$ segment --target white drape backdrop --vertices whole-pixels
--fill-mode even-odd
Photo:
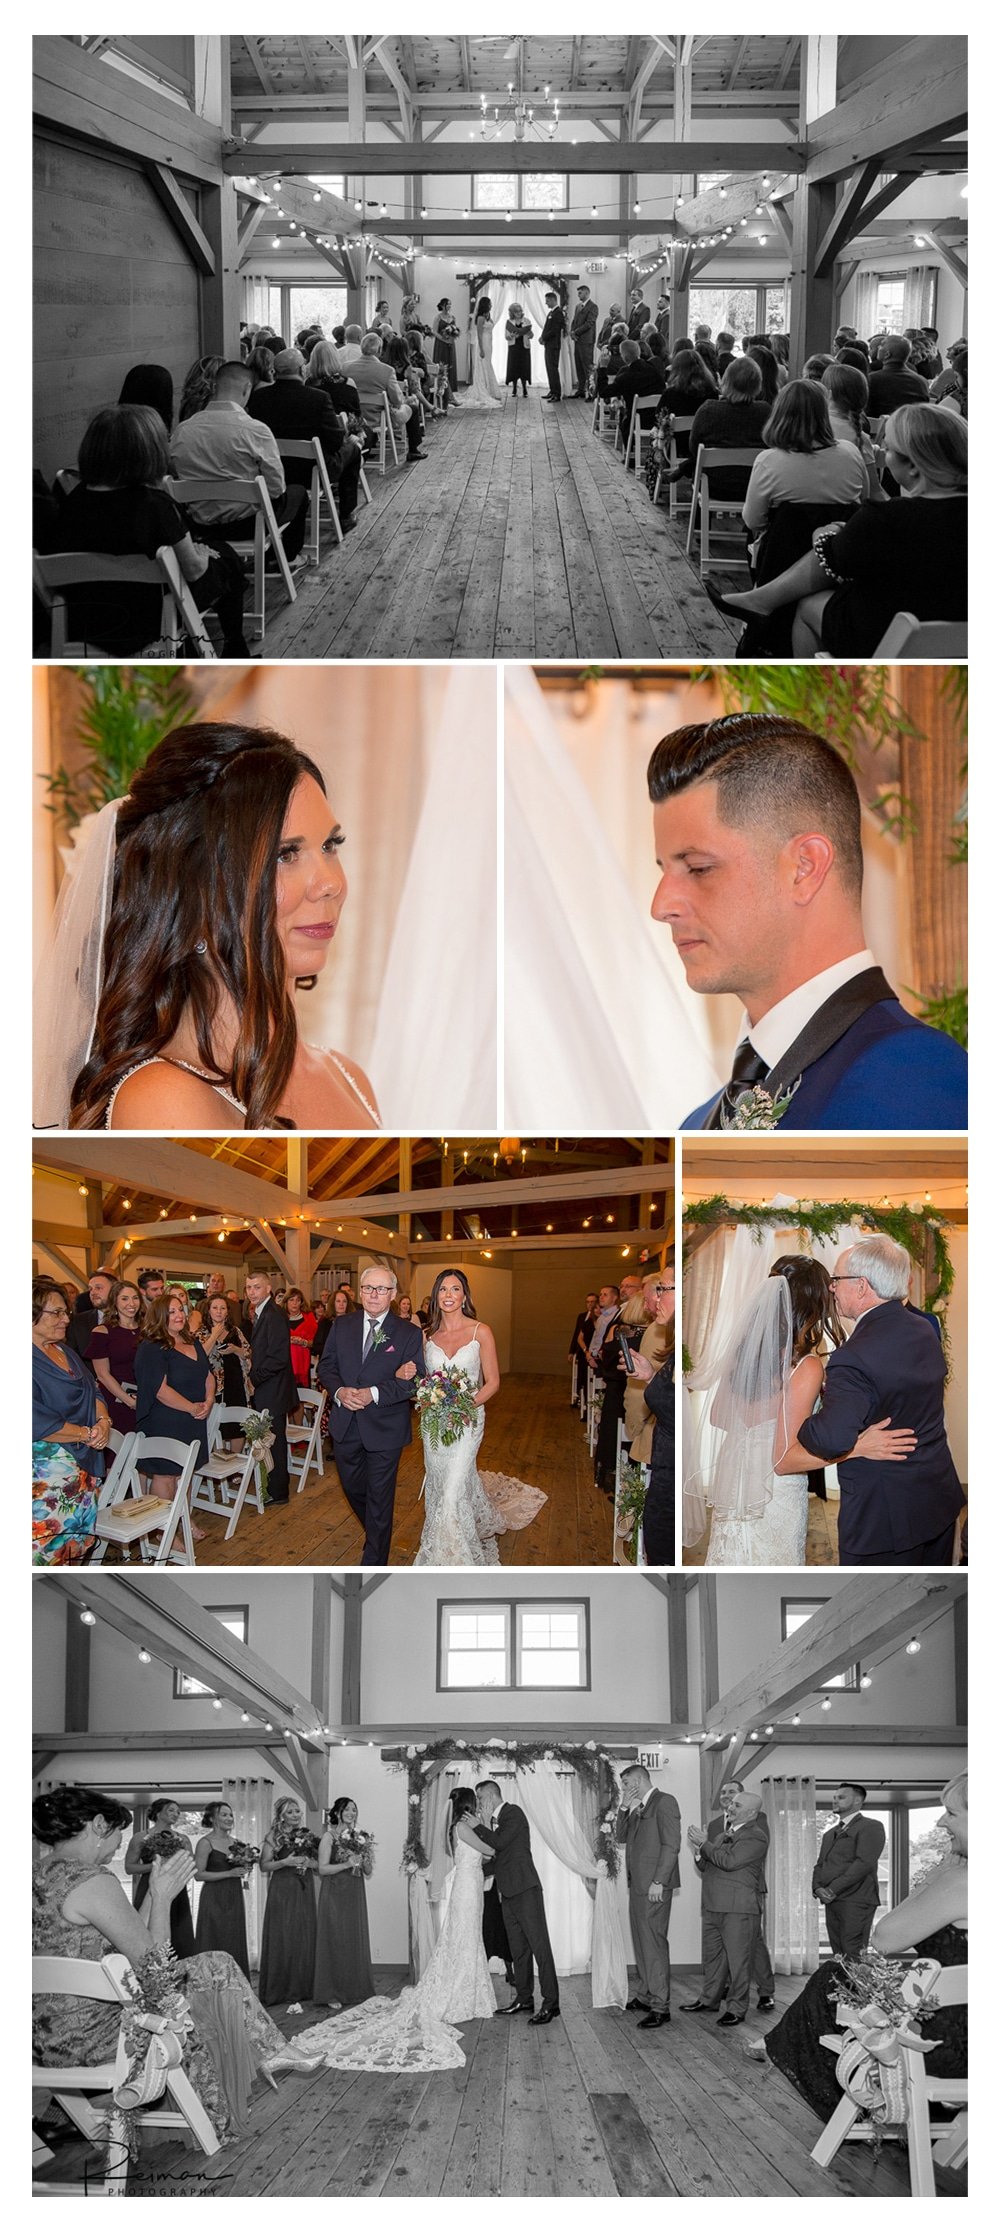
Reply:
[[[505,1122],[528,1130],[671,1130],[717,1086],[716,1073],[679,999],[671,974],[669,936],[647,916],[654,867],[639,898],[629,886],[532,672],[517,666],[507,670],[505,718]]]
[[[501,386],[505,384],[507,348],[504,330],[511,302],[518,302],[533,326],[533,336],[530,346],[532,383],[545,387],[544,359],[539,343],[539,338],[546,314],[543,280],[494,279],[486,290],[493,304],[494,333],[493,342],[493,364],[495,375]]]
[[[761,1788],[770,1835],[767,1869],[768,1889],[766,1935],[775,1970],[782,1975],[798,1976],[816,1969],[819,1958],[819,1907],[811,1892],[812,1873],[819,1847],[815,1786],[811,1777],[762,1779]]]
[[[234,1818],[234,1837],[254,1846],[261,1847],[273,1813],[273,1781],[261,1778],[223,1779],[222,1798],[231,1808]],[[258,1963],[266,1885],[255,1866],[249,1873],[249,1886],[245,1895],[248,1945],[251,1969]]]

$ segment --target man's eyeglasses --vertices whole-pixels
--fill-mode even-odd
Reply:
[[[390,1284],[381,1284],[361,1283],[360,1294],[388,1295],[392,1293],[392,1288]]]

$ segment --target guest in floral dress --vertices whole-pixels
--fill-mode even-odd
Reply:
[[[82,1561],[94,1547],[98,1487],[104,1471],[103,1454],[110,1430],[109,1412],[85,1363],[64,1343],[69,1315],[63,1290],[47,1278],[33,1280],[32,1326],[33,1564],[68,1564]]]

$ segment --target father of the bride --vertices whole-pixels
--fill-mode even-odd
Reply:
[[[745,1009],[729,1081],[720,1094],[685,1119],[685,1129],[741,1129],[751,1113],[746,1098],[755,1088],[757,1129],[965,1128],[967,1121],[967,1061],[956,1042],[906,1013],[864,941],[860,801],[852,774],[836,749],[796,721],[767,714],[740,713],[670,732],[654,749],[647,773],[660,878],[652,904],[653,917],[668,925],[691,988],[701,993],[736,992]]]
[[[941,1341],[932,1320],[906,1303],[913,1268],[906,1251],[886,1235],[871,1235],[840,1254],[832,1281],[841,1318],[854,1324],[848,1340],[829,1357],[819,1409],[799,1428],[797,1441],[783,1456],[781,1472],[832,1460],[851,1450],[864,1428],[889,1420],[894,1430],[911,1430],[915,1447],[883,1460],[840,1460],[839,1562],[844,1565],[950,1566],[955,1521],[963,1503],[962,1491],[947,1441],[943,1407],[946,1361]]]
[[[541,1883],[532,1858],[528,1823],[524,1812],[514,1803],[503,1801],[499,1785],[488,1779],[475,1787],[483,1822],[476,1826],[477,1836],[493,1849],[495,1883],[500,1897],[514,1971],[515,2001],[497,2010],[498,2017],[530,2011],[532,2025],[546,2025],[560,2014],[558,1982],[549,1939]],[[534,2013],[534,1968],[537,1964],[542,2009]]]
[[[411,1406],[415,1379],[398,1379],[399,1368],[409,1361],[422,1373],[422,1333],[418,1324],[398,1318],[391,1308],[397,1287],[395,1276],[384,1265],[368,1264],[359,1271],[360,1311],[333,1318],[318,1370],[320,1381],[331,1394],[330,1425],[336,1465],[346,1496],[366,1532],[361,1565],[384,1567],[389,1561],[397,1473],[402,1452],[411,1435]]]

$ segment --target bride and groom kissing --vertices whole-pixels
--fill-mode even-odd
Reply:
[[[714,1508],[707,1562],[711,1565],[803,1565],[805,1558],[810,1470],[836,1462],[840,1489],[839,1558],[841,1565],[949,1566],[963,1494],[947,1441],[944,1416],[945,1356],[938,1320],[907,1301],[913,1267],[905,1249],[885,1234],[872,1233],[840,1252],[833,1275],[808,1256],[781,1256],[745,1306],[717,1366],[695,1380],[709,1390],[685,1489],[685,1543],[696,1543],[704,1531],[706,1502]]]

